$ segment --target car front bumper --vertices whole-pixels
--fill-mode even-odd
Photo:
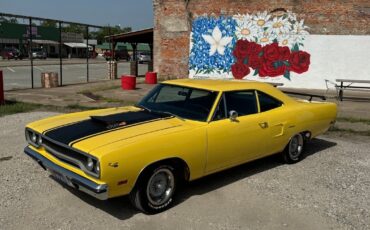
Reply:
[[[73,172],[66,169],[54,163],[29,147],[24,148],[25,155],[26,154],[36,161],[42,168],[51,172],[54,178],[63,183],[75,189],[79,190],[92,196],[100,200],[104,200],[108,199],[108,185],[104,184],[98,184]]]

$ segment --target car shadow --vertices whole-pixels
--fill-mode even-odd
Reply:
[[[183,185],[175,200],[174,206],[180,204],[193,196],[201,195],[228,185],[237,181],[270,169],[280,166],[284,164],[279,154],[271,156],[240,165],[205,177]],[[76,190],[67,186],[63,185],[69,191],[82,200],[90,205],[100,209],[105,212],[121,220],[129,219],[130,218],[139,212],[131,204],[127,196],[109,199],[110,200],[102,201],[98,200],[82,192]],[[332,147],[336,145],[336,143],[329,141],[315,138],[309,142],[309,148],[306,149],[304,158],[324,150]],[[59,181],[54,179],[56,182],[60,183]]]
[[[207,176],[186,184],[183,188],[181,192],[177,195],[176,204],[177,205],[185,201],[193,196],[201,195],[228,185],[240,180],[257,174],[285,164],[282,159],[281,154],[276,154],[267,157],[243,164],[211,175]],[[338,145],[334,142],[316,138],[315,138],[308,143],[309,147],[305,149],[303,159],[322,151],[335,146]]]

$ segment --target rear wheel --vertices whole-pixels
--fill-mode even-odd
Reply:
[[[298,134],[294,135],[290,140],[288,144],[282,154],[283,154],[283,159],[286,163],[290,164],[295,163],[301,160],[304,146],[304,139],[301,133]]]
[[[144,172],[143,176],[139,180],[137,184],[130,194],[130,199],[132,204],[138,209],[144,212],[149,214],[153,214],[161,212],[167,209],[171,206],[173,202],[173,198],[175,191],[177,183],[177,174],[173,167],[169,165],[161,165],[159,166],[150,168]]]

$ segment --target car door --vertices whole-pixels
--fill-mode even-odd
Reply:
[[[269,140],[266,144],[266,148],[263,155],[269,155],[281,151],[285,146],[287,142],[289,137],[286,136],[286,131],[288,123],[287,121],[289,117],[284,106],[283,102],[264,92],[257,91],[258,100],[259,104],[259,108],[260,116],[267,122],[270,134]]]
[[[246,90],[244,91],[239,91],[225,92],[221,98],[212,120],[208,125],[207,130],[208,147],[207,154],[207,159],[206,172],[209,173],[216,171],[254,159],[264,152],[264,148],[269,134],[265,121],[258,115],[258,106],[256,96],[256,92],[253,90]],[[236,119],[232,120],[229,115],[231,111],[236,111],[238,115]]]

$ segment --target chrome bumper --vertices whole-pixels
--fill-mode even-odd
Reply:
[[[26,154],[36,161],[43,169],[51,171],[61,176],[63,178],[55,178],[59,181],[71,187],[86,193],[100,200],[104,200],[108,199],[108,186],[105,184],[98,184],[73,172],[66,169],[54,163],[35,151],[28,147],[24,149],[25,154]]]

